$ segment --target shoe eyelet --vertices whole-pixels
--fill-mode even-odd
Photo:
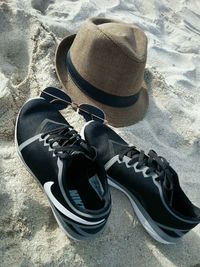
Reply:
[[[138,171],[140,168],[140,166],[139,168],[137,163],[136,168]]]
[[[121,164],[123,160],[120,158],[118,158],[118,159]]]
[[[146,170],[145,174],[148,175],[150,174],[149,170]]]

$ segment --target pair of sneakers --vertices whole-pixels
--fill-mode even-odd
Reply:
[[[104,229],[111,210],[111,198],[108,184],[118,189],[127,195],[139,220],[150,235],[159,242],[167,244],[174,243],[200,222],[200,209],[193,205],[182,190],[179,183],[177,174],[163,157],[159,157],[152,149],[147,155],[128,144],[110,128],[104,124],[103,112],[88,105],[76,106],[65,93],[55,88],[46,88],[40,97],[31,99],[26,102],[20,111],[17,119],[15,135],[17,151],[21,159],[28,170],[38,180],[47,196],[54,215],[59,225],[67,235],[76,240],[84,240],[93,238]],[[81,132],[81,137],[58,111],[70,104],[78,109],[87,121]]]

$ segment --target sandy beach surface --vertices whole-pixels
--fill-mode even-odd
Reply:
[[[54,57],[56,46],[64,36],[77,31],[81,23],[90,16],[103,16],[123,20],[137,25],[145,31],[149,39],[147,68],[145,74],[150,96],[150,107],[144,120],[134,125],[117,130],[126,140],[147,152],[151,148],[168,159],[179,175],[181,185],[194,204],[200,206],[200,0],[183,0],[179,1],[169,0],[82,0],[78,1],[56,0],[0,0],[0,160],[0,267],[65,266],[102,266],[125,267],[134,266],[200,266],[200,226],[198,226],[183,238],[179,243],[170,246],[159,244],[148,235],[138,221],[127,198],[116,190],[112,189],[113,207],[108,224],[103,234],[93,241],[81,242],[72,241],[65,236],[58,226],[53,216],[46,197],[33,178],[25,169],[17,157],[14,144],[14,132],[15,122],[18,111],[26,99],[38,95],[41,90],[50,85],[59,86],[54,67]],[[65,112],[66,119],[78,130],[83,126],[83,120],[70,109]]]

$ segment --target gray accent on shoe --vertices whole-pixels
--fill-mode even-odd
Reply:
[[[21,152],[24,148],[37,140],[39,140],[40,139],[42,134],[40,134],[42,133],[38,134],[28,139],[22,143],[21,144],[18,148]]]
[[[108,181],[110,180],[115,188],[114,184],[118,185],[116,187],[116,188],[125,193],[130,198],[128,199],[132,199],[140,212],[141,212],[145,219],[151,227],[154,232],[153,234],[147,229],[148,227],[142,222],[141,218],[138,217],[138,218],[144,227],[149,233],[153,238],[162,243],[168,243],[166,244],[178,242],[179,238],[174,238],[168,235],[161,230],[157,224],[150,216],[137,199],[133,194],[120,184],[114,180],[110,177],[109,176]],[[133,207],[136,213],[137,215],[137,213],[134,207]],[[158,238],[155,237],[157,236]],[[158,239],[160,238],[161,240]]]

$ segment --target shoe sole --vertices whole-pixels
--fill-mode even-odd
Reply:
[[[23,157],[20,150],[19,151],[19,147],[17,139],[17,128],[18,120],[21,110],[21,108],[17,116],[15,127],[15,147],[19,158],[21,162],[22,162],[26,169],[31,175],[40,187],[45,194],[50,204],[51,209],[56,220],[59,226],[66,235],[70,238],[76,241],[89,240],[93,239],[98,235],[104,230],[104,226],[97,234],[88,235],[87,237],[83,236],[79,236],[77,233],[70,229],[71,228],[66,225],[66,222],[64,226],[59,218],[60,217],[59,213],[56,210],[53,204],[46,194],[43,187],[42,186],[36,177],[27,165],[23,158]],[[26,103],[32,100],[32,98],[27,101],[26,102]]]

